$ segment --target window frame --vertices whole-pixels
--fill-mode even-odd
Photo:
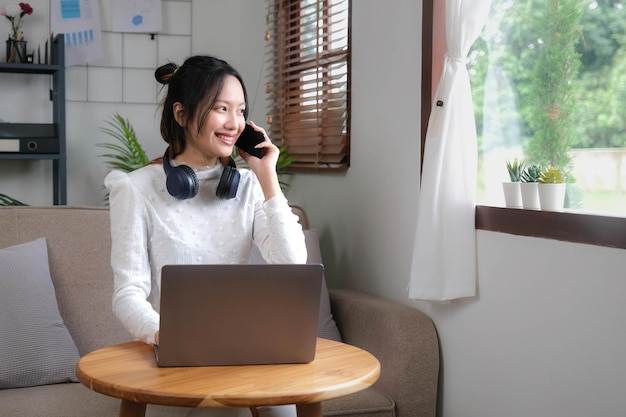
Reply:
[[[626,249],[626,217],[618,217],[569,211],[559,212],[538,211],[510,208],[476,205],[475,228],[479,230],[491,231],[516,235],[534,237],[606,247]],[[426,132],[434,95],[443,66],[443,58],[447,49],[445,41],[445,2],[433,0],[424,0],[422,20],[422,59],[421,160],[423,165]]]
[[[316,64],[325,68],[330,67],[338,62],[345,62],[346,68],[346,95],[345,114],[341,118],[345,124],[345,130],[342,134],[342,151],[320,152],[297,152],[290,154],[289,149],[289,140],[286,140],[283,134],[283,126],[275,125],[275,115],[283,122],[283,113],[298,113],[299,108],[304,109],[308,106],[300,102],[290,106],[289,111],[285,111],[286,104],[272,104],[268,118],[269,130],[276,141],[277,145],[286,147],[285,154],[289,157],[294,157],[294,161],[289,166],[285,167],[285,171],[298,172],[318,172],[325,173],[346,172],[350,166],[351,142],[351,128],[350,124],[351,114],[351,44],[352,0],[344,0],[348,7],[347,28],[348,49],[341,53],[329,51],[324,46],[323,61],[331,61],[339,55],[345,55],[345,61],[326,62],[320,65],[318,59],[313,59],[298,63],[297,68],[288,67],[289,76],[300,76],[307,71],[315,68]],[[298,161],[298,155],[306,157],[316,155],[340,156],[344,157],[341,162],[327,162],[317,159],[313,161]],[[297,23],[293,22],[293,27],[282,29],[282,33],[278,33],[274,36],[278,39],[282,36],[291,36],[297,33]],[[301,1],[292,2],[288,1],[291,15],[301,14]],[[325,139],[320,142],[320,147],[338,145],[327,140],[332,139],[331,135],[320,134],[320,138]],[[278,62],[282,61],[286,55],[294,54],[295,49],[288,52],[279,52]],[[329,114],[337,111],[340,107],[324,107],[321,109]],[[329,7],[328,0],[317,0],[318,3],[323,3],[325,8]],[[272,81],[268,81],[267,91],[268,95],[272,89]],[[274,85],[277,94],[285,93],[281,88]],[[333,29],[330,24],[322,36],[328,37],[327,31]],[[293,145],[296,149],[299,141],[292,138]],[[276,31],[281,31],[281,27],[276,27]],[[265,64],[269,67],[276,64]],[[328,116],[321,116],[326,120]],[[283,110],[275,111],[279,108]]]

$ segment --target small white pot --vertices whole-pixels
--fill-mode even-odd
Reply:
[[[520,182],[503,182],[502,185],[505,199],[505,203],[506,207],[511,208],[522,208],[522,204],[520,186]]]
[[[556,184],[547,184],[539,183],[538,188],[541,210],[552,211],[563,211],[566,187],[566,183]]]
[[[532,182],[527,183],[520,183],[521,197],[522,201],[522,205],[524,209],[536,210],[540,209],[539,195],[538,190],[538,183]]]

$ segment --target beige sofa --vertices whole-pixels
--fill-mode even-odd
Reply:
[[[88,207],[54,206],[50,207],[0,207],[0,249],[46,237],[50,272],[60,315],[80,355],[101,347],[129,340],[129,337],[111,311],[112,276],[109,263],[110,240],[108,210],[104,208]],[[418,310],[352,290],[334,289],[329,292],[333,316],[344,342],[364,348],[374,354],[381,363],[381,377],[374,386],[362,392],[323,403],[324,415],[330,416],[405,417],[435,417],[439,367],[438,339],[432,321]],[[58,383],[48,385],[19,388],[0,389],[0,417],[27,416],[31,417],[116,416],[119,411],[119,400],[92,392],[80,383]],[[295,206],[294,211],[299,215],[304,228],[309,228],[305,212]]]

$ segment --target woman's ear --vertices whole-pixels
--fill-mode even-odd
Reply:
[[[185,127],[185,126],[187,122],[187,118],[186,111],[183,105],[179,102],[175,102],[173,105],[173,114],[176,121],[181,127]]]

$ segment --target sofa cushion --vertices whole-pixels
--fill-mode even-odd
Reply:
[[[9,206],[0,208],[0,248],[31,241],[44,236],[47,242],[50,273],[55,290],[59,310],[81,356],[96,349],[109,345],[133,340],[122,324],[115,315],[111,306],[113,290],[113,276],[110,260],[111,245],[109,211],[106,207],[56,206],[35,207],[31,206]]]
[[[47,246],[45,238],[40,238],[29,242],[0,249],[0,335],[0,389],[42,385],[76,381],[75,366],[79,358],[78,351],[60,315],[49,270]]]
[[[322,292],[320,302],[320,306],[318,336],[324,338],[337,341],[342,341],[340,333],[332,314],[329,296],[325,278],[322,282]],[[316,263],[323,264],[319,242],[318,232],[313,229],[304,230],[304,232],[307,249],[307,263]]]
[[[322,282],[322,290],[320,300],[320,307],[318,325],[318,337],[324,338],[336,341],[341,341],[341,335],[335,322],[332,315],[328,291],[325,279]],[[307,263],[317,263],[322,264],[321,252],[320,250],[318,234],[315,230],[305,229],[304,232],[308,255],[307,259]],[[251,264],[261,264],[265,262],[260,253],[259,249],[254,245],[249,259]]]
[[[104,395],[91,390],[80,383],[68,383],[7,390],[0,390],[0,417],[6,417],[27,416],[34,417],[38,416],[53,417],[111,417],[119,415],[121,400],[117,398]]]

